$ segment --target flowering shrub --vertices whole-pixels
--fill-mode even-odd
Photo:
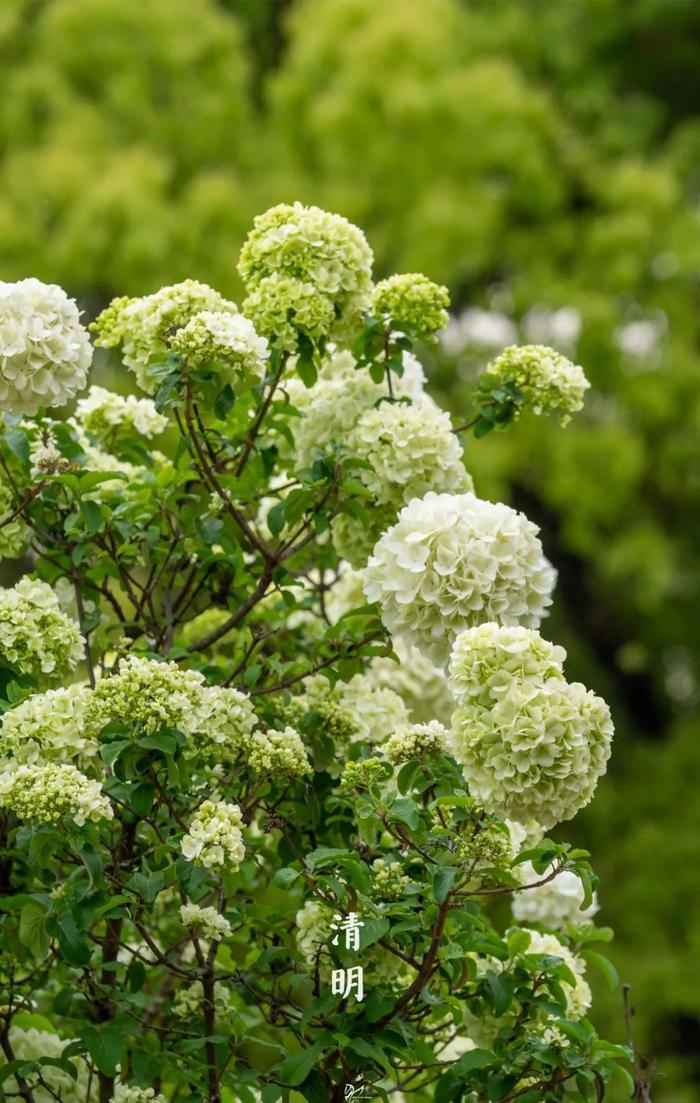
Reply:
[[[336,1102],[355,1089],[380,1100],[488,1103],[601,1100],[613,1078],[629,1085],[626,1048],[599,1039],[590,1018],[589,965],[613,970],[589,945],[610,935],[594,925],[596,880],[584,852],[543,836],[589,801],[609,756],[612,723],[604,701],[564,677],[564,651],[538,634],[556,582],[534,524],[508,506],[479,499],[462,460],[466,439],[426,393],[414,342],[432,337],[446,319],[447,291],[418,274],[396,276],[372,286],[370,249],[362,233],[339,216],[297,204],[277,207],[258,218],[241,255],[242,309],[191,279],[137,299],[118,298],[91,326],[98,345],[117,348],[146,396],[119,396],[94,385],[64,421],[46,412],[82,391],[91,352],[74,303],[35,281],[2,286],[0,352],[1,449],[0,552],[24,558],[25,578],[0,593],[0,1034],[3,1089],[27,1102],[70,1101]],[[560,361],[540,354],[528,384],[549,395],[562,393]],[[499,368],[506,393],[526,394],[522,359],[511,349]],[[575,410],[552,401],[530,401],[534,409]],[[512,919],[491,905],[512,897]]]

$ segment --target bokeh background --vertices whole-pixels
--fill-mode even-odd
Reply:
[[[481,494],[509,499],[542,525],[547,552],[561,572],[555,610],[546,631],[570,649],[569,671],[611,700],[618,730],[612,765],[594,803],[565,833],[590,848],[601,879],[602,921],[615,927],[614,962],[633,989],[638,1044],[663,1071],[653,1097],[662,1103],[693,1103],[700,1084],[700,630],[700,358],[698,354],[698,282],[700,271],[700,3],[696,0],[0,0],[0,279],[34,276],[64,285],[92,316],[112,295],[142,293],[191,275],[237,296],[236,257],[252,217],[273,203],[298,199],[341,212],[365,228],[377,257],[377,274],[418,269],[451,287],[455,316],[441,349],[431,355],[434,390],[457,413],[468,414],[473,374],[513,339],[543,341],[577,358],[595,384],[586,409],[565,431],[536,419],[469,445],[468,458]],[[598,988],[598,1025],[622,1039],[621,997]]]

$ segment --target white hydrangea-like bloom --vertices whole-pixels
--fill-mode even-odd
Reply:
[[[144,1088],[134,1087],[123,1084],[118,1084],[115,1087],[112,1099],[114,1103],[167,1103],[165,1096],[160,1093],[156,1093],[153,1088]]]
[[[585,978],[585,963],[553,934],[544,934],[528,928],[522,928],[531,938],[526,954],[546,955],[561,958],[575,978],[576,983],[573,987],[566,979],[561,982],[566,996],[568,1017],[575,1021],[585,1016],[592,1003],[592,995],[591,990]]]
[[[180,720],[179,728],[185,734],[198,736],[184,749],[187,755],[195,754],[211,762],[223,762],[231,759],[241,748],[248,748],[258,722],[256,714],[248,696],[233,687],[210,686],[195,690],[191,695],[191,713]]]
[[[98,742],[88,734],[86,727],[86,712],[92,691],[86,686],[72,685],[29,696],[13,708],[4,713],[0,720],[0,758],[9,758],[19,763],[39,764],[44,762],[73,763],[83,766],[99,752]]]
[[[326,295],[320,292],[313,283],[275,273],[263,278],[250,290],[243,304],[243,311],[253,322],[257,331],[272,340],[276,347],[291,352],[297,350],[300,332],[315,342],[330,333],[334,326],[336,319],[333,301]]]
[[[395,731],[381,747],[388,761],[396,765],[431,754],[449,752],[449,740],[448,733],[442,724],[434,720],[424,724],[413,724]]]
[[[400,696],[387,686],[379,686],[370,672],[357,674],[346,683],[339,682],[333,687],[323,675],[312,675],[305,679],[303,693],[292,699],[283,711],[285,717],[296,723],[305,715],[313,712],[322,717],[325,729],[338,745],[354,741],[381,742],[398,727],[407,725],[410,721],[408,711]]]
[[[180,918],[184,925],[201,931],[204,937],[212,941],[217,941],[230,936],[232,931],[229,921],[212,906],[201,906],[192,903],[181,905],[180,910]]]
[[[48,675],[58,678],[70,673],[83,658],[84,646],[78,625],[61,611],[55,593],[47,583],[24,577],[13,588],[0,590],[0,637],[4,659],[23,672],[35,676]]]
[[[186,987],[181,988],[176,992],[172,1007],[172,1013],[183,1020],[193,1021],[201,1018],[202,1007],[204,996],[202,981],[195,981]],[[229,1001],[229,990],[223,982],[216,981],[214,985],[213,1001],[216,1019],[219,1023],[223,1023],[232,1016]]]
[[[82,1056],[74,1055],[70,1058],[78,1073],[75,1081],[66,1069],[53,1065],[41,1065],[41,1075],[45,1086],[34,1083],[31,1073],[23,1078],[31,1085],[32,1097],[36,1103],[54,1103],[57,1097],[64,1103],[85,1103],[96,1099],[96,1093],[90,1091],[90,1084],[94,1078]],[[64,1050],[75,1043],[77,1039],[63,1038],[49,1030],[41,1030],[34,1027],[23,1028],[12,1024],[9,1030],[9,1041],[16,1060],[29,1062],[42,1057],[60,1058]],[[19,1094],[19,1087],[14,1077],[10,1077],[3,1082],[4,1090]]]
[[[160,662],[136,656],[130,656],[121,662],[118,673],[98,680],[90,701],[90,720],[98,730],[109,722],[117,722],[127,727],[150,733],[164,727],[174,727],[189,735],[194,720],[193,709],[201,703],[205,680],[199,672],[180,669],[174,662]]]
[[[319,294],[325,296],[341,320],[360,313],[368,304],[371,285],[372,252],[362,231],[341,216],[297,202],[291,205],[282,203],[255,218],[254,225],[241,250],[238,269],[247,291],[251,293],[260,287],[263,280],[274,275],[299,281],[302,285],[311,284]]]
[[[181,840],[181,852],[186,859],[211,870],[224,869],[235,873],[244,858],[245,852],[242,835],[242,818],[240,810],[237,805],[223,801],[205,800],[199,807],[190,824],[188,833]]]
[[[158,435],[167,427],[168,419],[156,410],[154,402],[147,398],[138,399],[133,395],[123,396],[94,384],[89,390],[87,396],[79,400],[76,406],[76,419],[83,429],[103,440],[111,440],[117,435],[127,436],[135,432],[148,439]]]
[[[236,384],[245,375],[263,377],[270,354],[267,339],[257,333],[252,322],[242,314],[223,311],[203,311],[196,315],[173,336],[171,343],[171,348],[185,358],[188,364],[198,367],[211,366],[230,382]]]
[[[309,968],[314,968],[318,957],[330,940],[332,933],[330,925],[333,917],[332,909],[314,898],[306,901],[302,908],[296,914],[296,941],[298,950],[306,962]]]
[[[421,273],[394,274],[377,284],[373,289],[371,306],[373,314],[390,318],[398,330],[407,330],[427,338],[441,330],[448,322],[449,293],[446,287],[436,284]]]
[[[587,909],[583,909],[584,890],[580,879],[572,871],[564,870],[544,884],[514,894],[512,901],[513,916],[520,922],[541,924],[547,927],[563,930],[567,924],[580,925],[591,919],[599,910],[596,893]],[[524,884],[535,884],[550,874],[554,867],[548,867],[539,875],[530,862],[524,862],[520,867],[520,876]]]
[[[152,294],[137,298],[120,297],[114,300],[99,316],[90,328],[97,334],[95,345],[108,348],[121,346],[125,365],[134,372],[140,387],[148,393],[155,393],[159,384],[158,379],[148,371],[153,365],[163,360],[171,349],[173,337],[196,315],[203,311],[238,313],[236,305],[205,284],[189,279],[176,284],[164,287]]]
[[[582,408],[586,391],[590,386],[582,368],[554,349],[539,344],[507,347],[487,368],[488,376],[502,383],[514,382],[521,394],[523,405],[537,414],[560,414],[563,423],[567,422],[572,414]]]
[[[571,817],[591,799],[599,777],[605,772],[614,728],[607,704],[579,683],[567,683],[561,669],[566,652],[543,640],[536,631],[488,624],[467,630],[455,643],[450,668],[451,687],[458,703],[452,726],[453,751],[463,766],[470,791],[491,813],[524,822],[532,818],[547,828]]]
[[[72,463],[64,457],[59,449],[53,432],[50,426],[45,424],[33,437],[30,442],[30,471],[33,478],[42,479],[52,475],[61,474],[70,469]]]
[[[432,489],[437,492],[454,493],[472,490],[473,483],[464,466],[461,445],[453,432],[450,415],[437,409],[431,401],[419,401],[409,405],[398,403],[384,403],[363,412],[347,438],[347,447],[351,453],[367,460],[372,466],[372,471],[362,470],[357,474],[379,503],[400,507],[413,498],[422,496]]]
[[[332,442],[344,444],[362,415],[373,408],[380,399],[387,396],[388,392],[385,382],[375,384],[366,368],[358,368],[352,354],[347,351],[333,351],[324,362],[314,385],[308,389],[298,378],[290,378],[284,386],[292,406],[302,415],[293,419],[291,426],[294,437],[294,448],[290,454],[295,468],[309,467],[317,452],[329,449]],[[425,378],[422,367],[414,357],[404,353],[403,361],[404,369],[401,377],[393,376],[394,397],[411,399],[437,408],[423,391]],[[288,454],[289,447],[282,442],[283,453]]]
[[[270,776],[281,774],[294,777],[300,777],[313,772],[299,733],[289,725],[282,730],[269,729],[265,732],[259,731],[252,735],[247,751],[248,763],[256,772]]]
[[[113,817],[112,808],[98,781],[90,779],[73,766],[50,763],[46,764],[24,764],[0,772],[0,806],[8,808],[20,819],[39,824],[55,824],[64,818],[71,818],[78,826],[82,826],[88,821],[95,822]]]
[[[467,627],[490,620],[537,628],[550,602],[556,572],[544,557],[536,526],[522,514],[503,504],[481,500],[471,493],[453,495],[430,492],[423,498],[413,500],[401,510],[397,523],[379,538],[364,573],[367,600],[380,602],[383,622],[393,635],[403,636],[433,661],[444,666],[456,635]]]
[[[0,409],[17,413],[36,414],[41,407],[61,406],[71,400],[85,385],[92,358],[92,349],[86,329],[81,324],[76,303],[58,286],[30,278],[13,283],[0,282]]]
[[[390,688],[402,698],[409,712],[412,723],[427,723],[434,719],[449,727],[451,716],[455,706],[444,669],[436,666],[414,647],[398,636],[393,643],[398,662],[391,658],[377,657],[371,659],[367,672],[378,686]],[[336,623],[344,614],[367,605],[367,600],[363,588],[364,579],[362,573],[343,563],[339,576],[325,595],[325,611],[331,623]]]
[[[15,559],[21,557],[28,547],[30,540],[30,530],[19,514],[10,519],[17,509],[17,503],[9,486],[0,480],[0,559]]]

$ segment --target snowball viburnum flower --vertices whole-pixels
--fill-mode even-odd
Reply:
[[[24,577],[11,589],[0,590],[0,634],[4,658],[21,671],[35,676],[50,675],[57,678],[66,675],[77,666],[84,654],[84,646],[78,625],[61,611],[56,595],[48,583]]]
[[[535,630],[487,624],[465,631],[456,641],[450,664],[450,684],[458,706],[451,721],[454,756],[461,762],[471,792],[489,812],[525,823],[532,818],[547,828],[572,817],[590,800],[609,759],[613,728],[607,704],[579,683],[568,683],[563,675],[564,650],[544,641]]]
[[[406,329],[425,338],[432,337],[448,323],[449,292],[446,287],[435,283],[420,273],[396,274],[378,283],[373,290],[371,306],[373,314],[390,318],[393,325],[400,330]]]
[[[397,523],[381,536],[363,573],[366,598],[380,603],[382,620],[392,634],[403,636],[437,664],[445,664],[455,637],[465,628],[488,620],[537,627],[550,603],[556,572],[543,555],[536,526],[522,514],[503,504],[484,501],[471,494],[429,494],[411,501],[400,511]]]
[[[61,406],[71,400],[86,384],[88,370],[92,361],[92,349],[86,329],[81,324],[76,303],[58,286],[31,278],[12,283],[0,282],[0,409],[17,413],[34,414],[42,407]]]
[[[575,1021],[582,1018],[590,1008],[592,1001],[591,990],[585,978],[585,962],[576,955],[554,934],[546,934],[527,928],[522,928],[530,937],[530,944],[525,952],[529,954],[544,955],[561,958],[563,962],[569,969],[575,980],[574,986],[567,979],[562,979],[563,990],[566,996],[567,1010],[568,1017]]]
[[[248,294],[262,293],[267,278],[275,277],[295,280],[294,290],[311,285],[319,296],[326,300],[334,316],[343,320],[354,314],[359,315],[369,301],[373,255],[362,231],[341,216],[297,202],[275,206],[256,218],[240,254],[238,269]],[[253,312],[257,316],[261,309],[257,305]],[[327,309],[326,315],[330,323],[331,315]],[[308,304],[308,292],[303,295]],[[249,304],[244,304],[244,310],[248,311]]]
[[[145,398],[137,398],[133,395],[124,396],[93,384],[89,390],[87,396],[77,401],[75,417],[82,429],[93,434],[102,440],[108,440],[117,435],[127,436],[135,432],[147,438],[151,438],[163,432],[168,423],[168,419],[157,411],[152,400]]]
[[[508,346],[488,367],[486,375],[496,383],[514,383],[521,395],[520,404],[538,414],[558,413],[565,424],[571,415],[582,408],[586,391],[590,386],[582,368],[554,349],[540,345]]]
[[[221,800],[217,801],[205,800],[198,808],[181,843],[182,855],[189,860],[210,870],[219,870],[236,871],[245,855],[245,850],[242,837],[242,816],[238,806]]]
[[[172,337],[171,348],[182,356],[188,365],[199,367],[211,367],[230,383],[235,384],[245,375],[262,378],[270,352],[266,338],[258,334],[252,322],[242,314],[222,311],[201,311]]]
[[[141,388],[148,393],[153,393],[158,389],[159,379],[150,373],[150,368],[163,359],[171,349],[173,338],[196,315],[203,311],[238,313],[236,304],[226,299],[206,284],[189,279],[176,284],[164,287],[152,294],[135,298],[122,297],[113,300],[92,324],[91,329],[96,335],[95,344],[101,347],[111,348],[121,346],[124,364],[134,373]]]
[[[523,883],[537,886],[515,893],[512,900],[513,917],[519,922],[536,923],[555,929],[564,929],[567,923],[579,925],[591,919],[599,910],[596,894],[587,908],[583,909],[584,891],[581,881],[572,871],[564,870],[542,885],[536,884],[553,872],[550,866],[539,875],[530,862],[523,862],[519,868],[519,875]]]
[[[87,777],[72,765],[50,764],[23,764],[0,773],[0,806],[8,808],[20,819],[39,824],[55,824],[64,818],[70,818],[80,827],[87,822],[113,818],[113,812],[107,797],[103,795],[100,782]]]
[[[99,744],[87,733],[86,714],[92,691],[86,686],[73,685],[49,690],[44,693],[31,695],[4,713],[0,719],[0,758],[9,758],[16,762],[37,764],[49,761],[61,763],[71,762],[83,764],[99,752]]]

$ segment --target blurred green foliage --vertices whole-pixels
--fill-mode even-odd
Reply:
[[[603,884],[604,920],[617,928],[616,963],[634,988],[638,1041],[664,1068],[655,1099],[691,1103],[700,1082],[699,806],[690,789],[699,769],[700,620],[700,404],[698,338],[700,87],[696,79],[700,34],[697,0],[222,0],[0,0],[0,59],[5,83],[0,109],[0,279],[34,276],[64,284],[92,313],[112,294],[145,292],[188,275],[204,279],[226,294],[239,294],[233,260],[254,214],[279,201],[297,198],[341,212],[367,229],[381,272],[418,269],[450,285],[457,310],[468,304],[500,309],[519,323],[533,307],[574,308],[582,320],[576,354],[595,386],[585,412],[565,431],[532,419],[471,447],[476,484],[485,496],[505,493],[542,525],[549,553],[561,572],[552,633],[571,649],[570,669],[612,701],[619,733],[611,771],[592,810],[579,818],[573,832],[591,847]],[[434,384],[455,411],[468,416],[471,379],[484,356],[437,358]],[[658,339],[646,356],[619,339],[626,326],[654,326]],[[619,1006],[609,1004],[608,1021],[619,1021]]]

